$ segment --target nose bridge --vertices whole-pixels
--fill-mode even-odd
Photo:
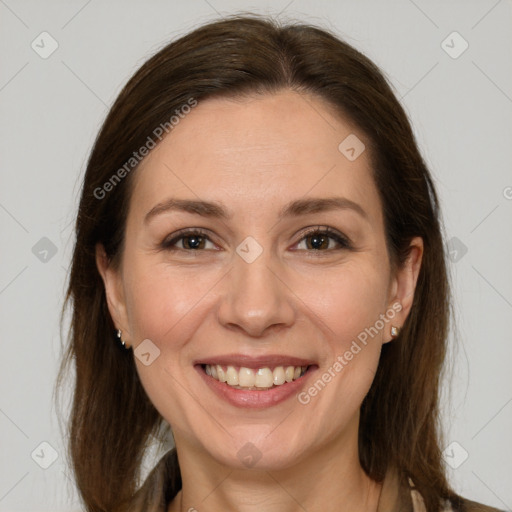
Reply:
[[[219,308],[219,320],[223,325],[232,327],[236,326],[252,336],[259,336],[271,326],[289,326],[294,320],[294,311],[288,289],[279,277],[279,263],[273,262],[273,251],[263,247],[253,239],[249,237],[238,246],[233,259],[233,266],[227,277],[222,302]]]

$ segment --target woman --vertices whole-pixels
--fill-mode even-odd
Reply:
[[[444,358],[450,302],[436,193],[405,114],[378,68],[360,53],[324,30],[304,25],[285,26],[253,16],[239,16],[208,24],[168,45],[144,64],[121,92],[99,134],[88,162],[76,226],[77,234],[68,294],[73,309],[71,342],[66,362],[75,361],[76,381],[70,431],[70,451],[78,488],[88,511],[254,511],[454,511],[495,510],[461,498],[449,487],[444,470],[438,418],[439,377]],[[141,462],[150,438],[170,424],[176,448],[167,453],[138,489]]]

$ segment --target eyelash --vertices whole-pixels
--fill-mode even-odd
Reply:
[[[338,232],[327,226],[316,226],[303,233],[299,241],[293,245],[297,245],[308,237],[314,234],[327,236],[329,238],[333,239],[340,247],[333,249],[319,250],[311,249],[305,251],[314,253],[331,252],[334,250],[348,250],[352,249],[352,245],[348,238],[342,235]],[[185,238],[195,236],[201,237],[208,241],[213,242],[205,231],[199,228],[195,229],[188,229],[178,232],[173,238],[164,240],[161,245],[163,249],[170,251],[185,251],[190,253],[199,252],[206,249],[184,249],[174,247],[177,242]]]

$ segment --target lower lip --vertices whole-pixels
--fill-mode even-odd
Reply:
[[[264,408],[279,404],[299,392],[301,388],[305,387],[307,381],[312,373],[316,370],[317,366],[310,366],[304,375],[296,380],[265,390],[243,390],[234,388],[207,375],[201,365],[195,365],[196,369],[206,384],[220,397],[236,407],[247,408]]]

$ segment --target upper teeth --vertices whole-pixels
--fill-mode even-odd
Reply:
[[[242,387],[270,388],[274,385],[281,385],[287,382],[291,382],[304,374],[308,366],[289,366],[285,367],[281,366],[275,367],[272,371],[269,367],[260,368],[256,371],[250,368],[242,367],[238,370],[233,366],[222,367],[221,365],[210,365],[206,364],[204,369],[208,375],[221,382],[225,382],[231,386]]]

